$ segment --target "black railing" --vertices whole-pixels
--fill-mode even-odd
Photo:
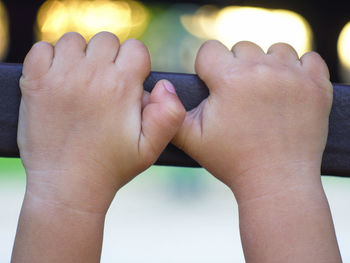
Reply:
[[[350,85],[334,84],[334,101],[330,117],[328,141],[323,158],[321,170],[322,174],[341,176],[350,176]],[[0,157],[19,157],[19,152],[17,146],[17,133],[18,113],[21,95],[19,88],[19,80],[22,70],[22,65],[18,64],[0,64]],[[209,92],[207,87],[196,75],[175,73],[170,73],[152,72],[144,84],[144,90],[151,91],[157,81],[163,79],[169,79],[174,85],[178,95],[187,110],[194,108],[204,99],[208,96]],[[172,145],[169,145],[161,155],[156,164],[163,165],[193,167],[200,167],[196,162],[179,149]]]

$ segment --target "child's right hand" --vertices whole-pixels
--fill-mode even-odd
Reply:
[[[143,83],[152,68],[148,49],[138,40],[128,40],[121,45],[117,37],[107,32],[101,32],[93,37],[87,45],[84,38],[76,33],[69,33],[63,36],[54,47],[44,42],[37,43],[28,54],[24,63],[21,84],[22,97],[19,120],[18,141],[21,156],[28,178],[27,191],[46,201],[53,199],[52,202],[77,209],[97,211],[105,213],[116,192],[126,183],[153,164],[180,127],[184,118],[185,111],[170,82],[162,81],[156,85],[151,94],[143,91]]]
[[[228,185],[234,192],[238,201],[251,198],[274,191],[275,186],[281,187],[281,181],[290,186],[314,179],[301,176],[297,178],[289,175],[312,171],[318,175],[328,133],[328,119],[332,102],[332,87],[327,66],[317,53],[311,52],[304,55],[300,60],[293,48],[286,44],[274,44],[265,55],[261,48],[250,42],[241,42],[235,45],[231,51],[217,41],[209,41],[203,45],[198,54],[196,62],[196,70],[200,78],[204,80],[210,91],[210,96],[196,108],[188,113],[184,123],[174,142],[216,177]],[[276,176],[263,177],[258,176],[263,171],[280,171]]]
[[[101,253],[104,221],[106,213],[117,191],[125,184],[156,161],[160,154],[179,129],[185,116],[185,110],[170,83],[166,81],[159,81],[150,94],[143,91],[143,82],[150,72],[151,64],[148,49],[138,40],[128,40],[121,45],[117,37],[108,32],[101,32],[93,37],[87,45],[83,37],[75,33],[69,33],[63,36],[54,47],[47,43],[41,42],[35,45],[28,54],[23,65],[23,75],[20,83],[22,95],[19,118],[18,141],[21,157],[27,176],[27,187],[19,221],[15,244],[11,262],[99,262]]]

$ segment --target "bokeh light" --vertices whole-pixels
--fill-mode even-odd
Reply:
[[[36,34],[38,40],[44,40],[54,44],[64,33],[73,31],[78,32],[84,36],[88,40],[94,35],[101,31],[108,31],[117,35],[123,41],[130,37],[136,38],[142,35],[148,24],[149,18],[148,10],[141,3],[134,1],[118,1],[100,0],[86,1],[70,0],[56,1],[48,0],[40,8],[37,17],[37,23]]]
[[[6,10],[2,2],[0,0],[0,60],[2,60],[5,56],[7,52],[9,41],[8,23],[8,19]]]
[[[181,19],[183,26],[193,35],[205,39],[218,39],[230,48],[236,43],[243,40],[251,41],[259,45],[266,51],[273,44],[279,42],[284,42],[290,44],[295,48],[299,56],[312,49],[312,33],[311,28],[307,21],[300,15],[291,11],[279,9],[270,9],[250,7],[240,7],[232,6],[224,8],[220,10],[212,6],[203,6],[193,15],[184,15]]]
[[[349,71],[350,69],[350,22],[346,24],[342,30],[339,36],[338,43],[338,53],[340,61],[344,67],[346,67]]]
[[[210,5],[204,5],[197,10],[194,15],[184,15],[180,18],[182,23],[186,30],[196,37],[206,39],[211,38],[215,36],[215,30],[217,16],[219,9],[214,6]]]

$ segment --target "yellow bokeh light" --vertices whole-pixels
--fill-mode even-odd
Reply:
[[[300,56],[312,48],[312,32],[310,26],[304,18],[294,12],[286,10],[246,7],[230,6],[215,12],[215,10],[207,16],[207,24],[203,26],[203,22],[204,18],[196,13],[192,18],[188,17],[182,17],[181,21],[185,28],[193,35],[207,39],[212,38],[219,40],[229,47],[240,41],[245,40],[251,41],[257,44],[267,51],[268,47],[277,42],[284,42],[289,44],[295,48]]]
[[[141,36],[145,31],[148,25],[149,19],[150,19],[149,14],[144,5],[136,1],[129,1],[128,3],[131,10],[131,28],[129,37],[133,38],[137,38]]]
[[[53,0],[44,2],[39,11],[37,18],[37,39],[55,43],[64,33],[73,31],[78,32],[84,36],[88,40],[95,34],[101,31],[108,31],[118,35],[121,41],[125,40],[129,37],[137,38],[143,33],[148,23],[149,15],[145,7],[141,4],[135,1],[116,1],[100,0],[84,1],[72,0],[52,1]]]
[[[0,3],[0,60],[3,59],[6,54],[8,48],[9,40],[8,24],[8,20],[7,13],[4,6],[3,5],[1,1]]]
[[[342,30],[339,37],[338,42],[338,54],[341,62],[346,68],[350,69],[350,22],[345,25],[345,26]]]

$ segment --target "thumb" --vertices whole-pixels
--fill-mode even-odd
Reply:
[[[142,114],[142,128],[139,145],[141,154],[150,165],[158,158],[161,153],[176,134],[181,126],[185,117],[186,112],[184,107],[179,99],[173,86],[168,80],[161,80],[156,85],[152,91],[148,100],[148,103],[144,106]]]
[[[205,99],[195,108],[189,111],[186,115],[182,125],[175,137],[173,138],[172,143],[179,148],[191,156],[191,157],[196,159],[196,152],[200,151],[200,147],[201,143],[200,142],[202,138],[203,132],[203,110],[204,106],[207,102],[207,99]]]

